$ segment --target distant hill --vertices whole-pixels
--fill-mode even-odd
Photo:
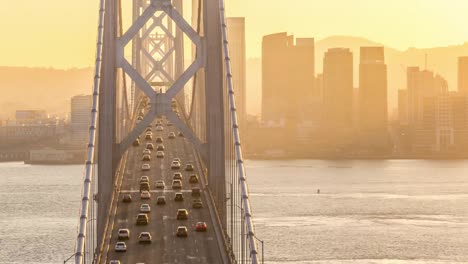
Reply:
[[[13,118],[16,109],[42,109],[46,110],[50,113],[64,116],[70,112],[70,100],[72,96],[80,94],[91,94],[92,88],[93,74],[91,68],[62,70],[47,68],[4,67],[0,67],[0,119]]]
[[[397,107],[397,97],[398,89],[402,89],[406,88],[406,67],[413,66],[425,67],[425,56],[427,53],[427,68],[443,76],[448,81],[450,90],[457,90],[457,57],[462,56],[468,56],[468,42],[461,45],[456,45],[423,49],[411,48],[405,51],[401,51],[390,47],[385,46],[385,59],[388,69],[388,84],[389,106],[390,110]],[[315,50],[316,74],[322,72],[323,66],[323,56],[327,49],[337,47],[349,48],[353,52],[354,62],[354,79],[355,87],[358,87],[359,79],[359,51],[361,46],[384,46],[384,45],[364,38],[347,36],[333,36],[320,40],[316,41]],[[260,94],[261,99],[261,60],[252,58],[247,61],[248,78],[255,78],[252,80],[247,80],[248,95],[253,94]],[[256,75],[260,81],[259,87]],[[260,89],[259,93],[254,91]],[[253,109],[248,106],[248,109]]]

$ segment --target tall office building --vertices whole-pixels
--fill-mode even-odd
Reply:
[[[71,98],[71,124],[72,142],[76,144],[80,144],[85,143],[88,139],[91,114],[92,102],[92,95],[78,95]]]
[[[453,120],[453,116],[450,110],[451,108],[447,82],[444,78],[427,70],[421,70],[417,67],[409,67],[407,71],[408,99],[408,120],[413,152],[428,153],[441,151],[450,147],[454,143]]]
[[[233,83],[235,92],[236,106],[241,133],[245,132],[247,115],[246,112],[246,59],[245,36],[245,18],[241,17],[233,17],[231,18],[227,18],[227,28],[230,41],[229,44],[231,59],[231,64],[233,75]]]
[[[388,121],[387,98],[387,68],[384,62],[384,47],[361,47],[360,51],[359,80],[359,128],[363,141],[375,146],[379,145],[381,146],[388,143]]]
[[[353,98],[353,56],[349,49],[339,48],[333,48],[326,51],[323,61],[323,96],[324,118],[326,123],[326,127],[335,130],[329,132],[338,132],[338,130],[345,128],[352,128]]]
[[[459,57],[458,60],[458,91],[464,94],[468,94],[468,56],[464,56],[466,57]]]
[[[309,117],[307,113],[311,104],[311,98],[315,81],[314,52],[314,38],[298,38],[294,44],[294,36],[289,36],[285,33],[278,33],[263,37],[262,46],[262,120],[267,123],[271,122],[288,126],[293,126],[303,121]]]
[[[404,126],[408,125],[408,91],[405,89],[400,89],[398,92],[398,119],[400,126]]]

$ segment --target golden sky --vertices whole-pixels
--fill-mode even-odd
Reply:
[[[313,37],[320,39],[333,35],[348,35],[364,37],[400,49],[411,47],[430,47],[454,44],[461,44],[468,40],[468,0],[289,0],[226,0],[229,16],[246,16],[247,57],[260,57],[261,39],[263,35],[282,31],[286,31],[300,37]],[[2,36],[0,40],[0,66],[40,66],[60,68],[81,67],[92,66],[94,57],[97,20],[97,0],[82,0],[78,1],[62,0],[0,0],[0,28]]]

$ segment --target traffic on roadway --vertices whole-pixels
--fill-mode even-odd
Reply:
[[[202,186],[201,171],[196,161],[192,146],[181,133],[166,118],[162,117],[155,120],[135,142],[129,152],[129,157],[127,161],[127,172],[122,180],[107,256],[107,263],[132,264],[143,263],[147,264],[162,263],[222,263],[222,259],[210,214],[208,209],[206,195]],[[140,111],[137,122],[143,119],[144,111]],[[177,107],[173,104],[173,109],[177,112]]]

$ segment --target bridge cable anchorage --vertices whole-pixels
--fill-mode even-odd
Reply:
[[[254,226],[252,218],[252,211],[248,194],[248,188],[246,180],[244,163],[243,160],[242,149],[240,144],[235,144],[235,151],[237,162],[239,180],[242,199],[242,207],[243,205],[242,215],[247,229],[246,234],[248,241],[251,262],[254,264],[259,264],[257,246],[255,238]],[[219,0],[219,7],[222,36],[223,48],[225,56],[225,65],[227,81],[227,87],[229,91],[229,102],[231,109],[231,118],[233,123],[232,130],[235,142],[240,142],[240,139],[237,115],[235,104],[230,56],[229,50],[225,12],[225,5],[224,0]]]
[[[93,181],[93,175],[95,167],[93,164],[94,159],[96,138],[98,109],[100,77],[102,62],[103,39],[104,31],[105,0],[99,0],[99,8],[98,31],[96,45],[96,52],[95,69],[93,87],[93,98],[91,114],[91,123],[89,127],[89,137],[86,162],[85,167],[85,174],[82,192],[82,201],[80,212],[79,230],[76,242],[75,257],[75,264],[80,264],[84,263],[85,249],[85,245],[87,234],[86,235],[90,208],[90,201],[94,204],[94,198],[90,199],[91,192],[94,190],[92,185]],[[92,211],[90,220],[93,220],[94,213]],[[94,211],[94,206],[91,204],[91,210]],[[95,228],[91,224],[91,231]]]

